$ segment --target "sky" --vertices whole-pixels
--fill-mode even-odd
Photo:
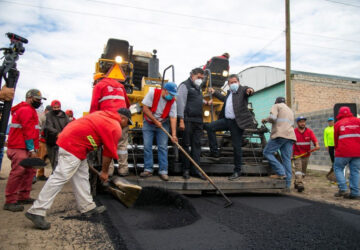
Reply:
[[[150,1],[142,0],[72,0],[0,0],[0,47],[9,46],[9,39],[5,36],[5,32],[12,32],[28,39],[29,43],[25,44],[26,52],[18,59],[18,68],[20,75],[14,101],[14,105],[24,100],[26,91],[32,88],[38,88],[47,99],[45,106],[55,99],[61,100],[63,110],[72,109],[77,117],[89,110],[92,90],[92,77],[95,70],[95,64],[109,38],[128,40],[135,50],[151,51],[156,48],[160,63],[160,72],[169,65],[175,65],[175,82],[179,84],[188,78],[190,70],[206,63],[208,59],[226,52],[230,53],[230,73],[237,73],[249,67],[263,65],[285,68],[285,0],[226,0],[222,1],[204,0],[191,1],[155,0]],[[290,0],[292,70],[303,71],[360,78],[360,0]]]

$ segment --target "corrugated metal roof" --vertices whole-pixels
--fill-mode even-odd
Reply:
[[[285,71],[284,69],[268,66],[254,66],[243,70],[238,73],[240,80],[240,82],[247,86],[252,87],[256,91],[269,87],[280,82],[285,81]],[[290,74],[300,75],[304,75],[320,77],[355,82],[360,82],[360,78],[356,78],[340,76],[307,72],[293,70]]]

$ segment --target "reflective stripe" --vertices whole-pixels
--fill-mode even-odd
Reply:
[[[106,100],[114,99],[125,100],[124,96],[112,95],[108,95],[110,96],[105,96],[99,100],[99,103]]]
[[[117,154],[122,155],[128,154],[128,151],[126,150],[117,150]]]
[[[343,135],[339,136],[339,139],[347,138],[360,137],[360,134],[345,134],[347,135]]]
[[[98,146],[95,141],[91,135],[87,136],[87,138],[92,146],[93,146],[94,150],[97,150]]]
[[[10,126],[8,127],[13,128],[22,128],[22,125],[20,124],[13,123],[8,125]],[[42,128],[38,125],[35,125],[35,129],[40,129]]]
[[[271,119],[276,120],[277,117],[275,115],[271,114],[270,117]]]
[[[293,123],[294,122],[290,120],[285,118],[279,118],[275,120],[277,121],[275,122],[286,122],[292,125]]]
[[[311,142],[296,142],[296,145],[311,145]]]
[[[305,175],[300,171],[296,171],[295,174],[296,175],[300,176],[301,175]]]
[[[20,124],[12,123],[14,124],[9,124],[10,129],[11,127],[14,128],[22,128],[21,124]]]

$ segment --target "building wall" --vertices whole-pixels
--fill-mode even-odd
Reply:
[[[351,83],[353,82],[348,80],[335,79],[317,76],[298,74],[294,74],[292,78],[293,96],[293,110],[298,113],[310,112],[327,109],[332,109],[336,103],[355,103],[360,104],[360,82]]]

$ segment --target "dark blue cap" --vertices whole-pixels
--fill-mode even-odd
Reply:
[[[303,116],[299,116],[296,120],[296,122],[299,122],[301,120],[305,120],[306,122],[307,118]]]
[[[175,83],[171,82],[167,82],[164,86],[164,90],[165,88],[171,95],[176,96],[177,94],[177,85]]]

